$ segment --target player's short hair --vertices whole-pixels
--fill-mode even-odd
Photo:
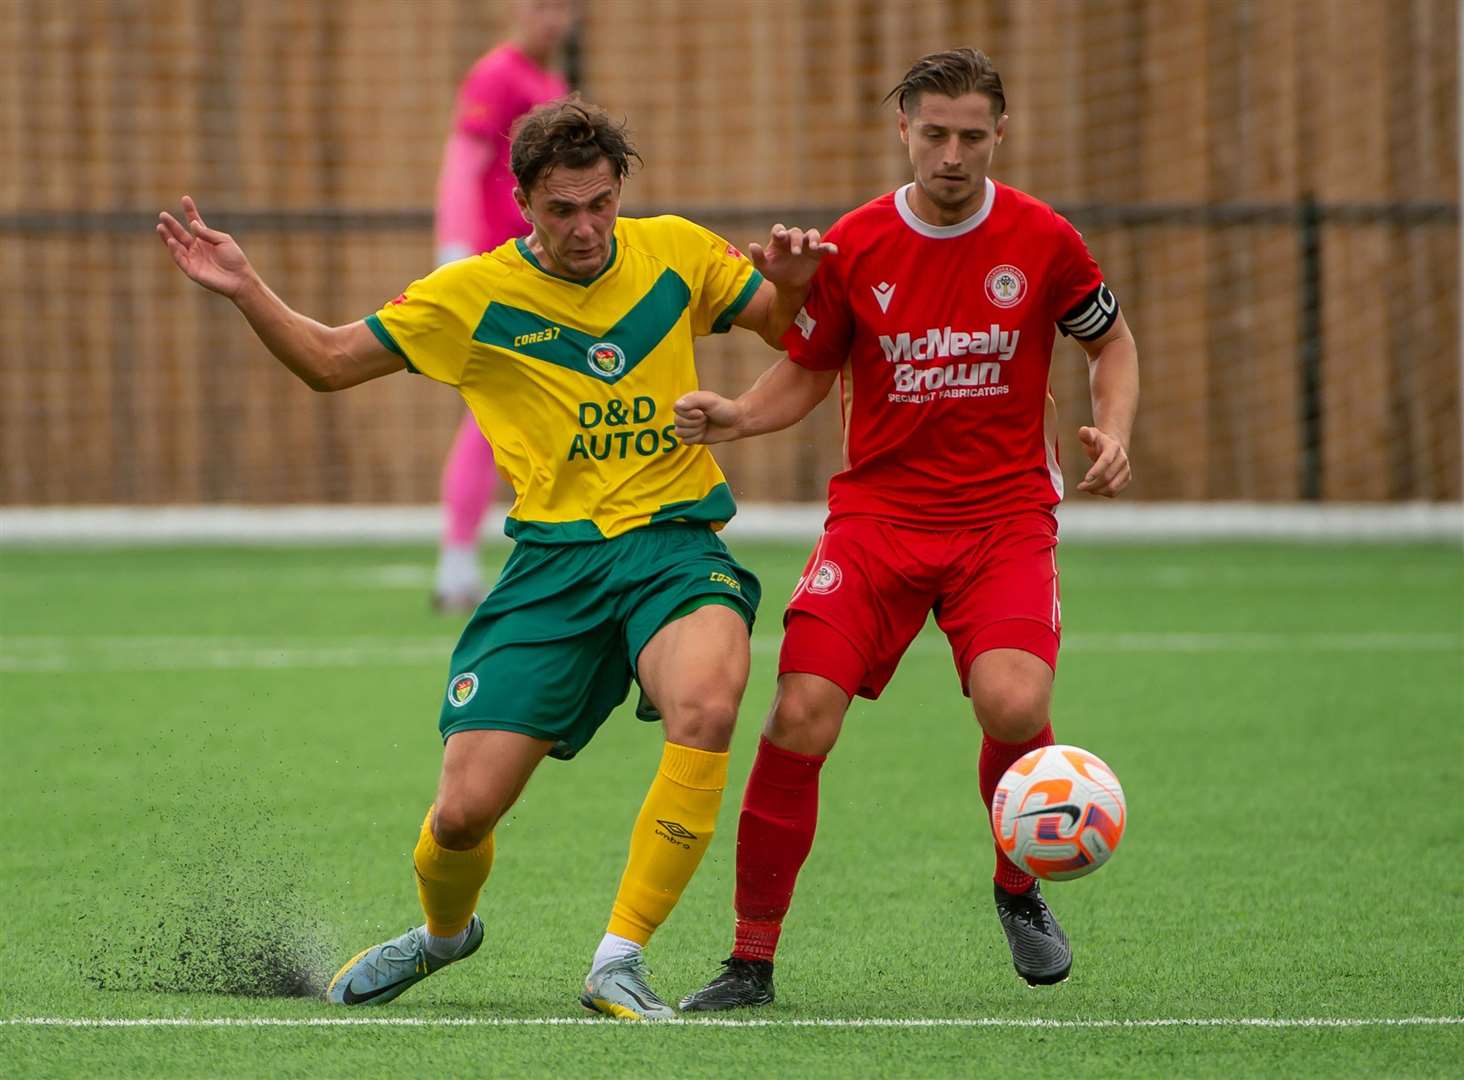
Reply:
[[[917,104],[921,94],[930,92],[953,98],[975,92],[987,95],[991,99],[997,118],[1006,113],[1006,101],[1001,78],[989,58],[979,50],[965,47],[922,56],[883,100],[896,98],[901,111],[908,113]]]
[[[603,158],[610,162],[616,180],[623,180],[631,170],[631,161],[641,162],[641,158],[630,141],[626,125],[614,122],[604,110],[583,100],[576,94],[538,107],[521,117],[512,129],[510,168],[519,187],[526,192],[544,175],[559,165],[577,169],[591,167]]]

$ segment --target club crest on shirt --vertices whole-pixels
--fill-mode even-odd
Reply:
[[[589,368],[592,373],[607,378],[612,378],[624,371],[626,364],[626,356],[621,347],[611,342],[596,342],[587,349],[587,359]]]
[[[1019,303],[1025,296],[1027,289],[1026,277],[1021,270],[1011,264],[1002,264],[992,269],[985,280],[985,289],[990,302],[1001,308],[1010,308]]]
[[[461,708],[470,702],[476,694],[479,684],[478,678],[475,673],[467,672],[456,676],[450,681],[448,696],[449,703],[456,708]]]
[[[830,560],[823,560],[810,576],[807,581],[807,590],[812,593],[819,594],[827,594],[836,590],[842,582],[842,572],[838,565]]]

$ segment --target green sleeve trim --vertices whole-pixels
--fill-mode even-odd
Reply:
[[[382,346],[402,358],[408,371],[412,373],[420,373],[403,351],[390,333],[381,322],[376,313],[365,316],[364,321]]]
[[[731,328],[734,320],[746,307],[758,290],[764,280],[760,272],[754,268],[749,279],[732,303],[720,314],[711,327],[711,333],[727,333]]]

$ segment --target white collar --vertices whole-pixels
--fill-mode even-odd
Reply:
[[[952,238],[963,235],[979,227],[990,214],[996,195],[996,186],[988,176],[985,181],[985,196],[982,206],[968,218],[951,225],[932,225],[919,218],[909,206],[908,199],[914,183],[908,183],[895,192],[894,201],[897,211],[906,225],[919,234],[936,239]]]

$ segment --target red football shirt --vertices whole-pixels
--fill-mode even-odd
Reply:
[[[1079,233],[1049,206],[1019,190],[988,180],[984,206],[961,224],[935,227],[918,219],[906,201],[910,184],[845,214],[826,234],[841,250],[820,267],[806,305],[783,340],[793,361],[812,370],[842,369],[840,383],[845,435],[845,468],[829,482],[830,520],[855,513],[926,528],[980,525],[1016,511],[1054,507],[1063,495],[1057,460],[1055,407],[1049,391],[1049,366],[1057,329],[1087,341],[1102,336],[1117,319],[1117,306]]]

